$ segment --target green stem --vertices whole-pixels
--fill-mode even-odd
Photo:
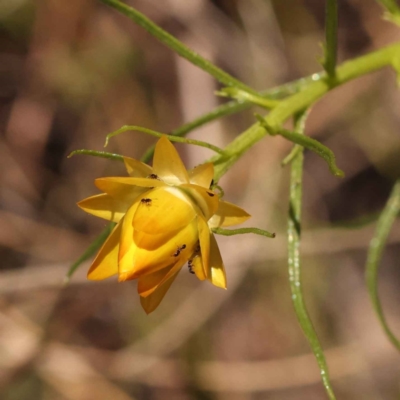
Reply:
[[[400,8],[396,0],[377,0],[377,2],[381,4],[385,11],[384,17],[388,20],[398,25],[400,25]]]
[[[274,129],[278,129],[288,118],[309,107],[331,90],[332,86],[325,80],[320,80],[316,82],[310,82],[299,92],[285,99],[264,118],[266,123]],[[358,58],[348,61],[337,67],[335,87],[351,80],[391,65],[400,52],[400,43],[394,44]],[[258,122],[249,128],[229,144],[225,149],[226,156],[211,158],[215,165],[215,180],[217,181],[247,150],[267,134],[266,130]]]
[[[124,161],[122,156],[118,154],[101,151],[90,150],[84,149],[78,149],[80,150],[75,150],[70,153],[66,158],[70,158],[75,155],[87,155],[92,156],[109,159],[117,161]]]
[[[224,104],[190,122],[183,125],[170,133],[173,136],[184,136],[193,130],[217,119],[234,114],[247,109],[254,105],[252,102],[245,100],[241,101],[231,101]],[[320,72],[307,77],[296,80],[271,89],[260,92],[261,96],[270,100],[278,100],[298,92],[304,87],[311,82],[315,82],[326,78],[326,72]],[[148,162],[153,155],[155,146],[153,144],[145,153],[141,159],[144,162]]]
[[[159,40],[168,47],[178,54],[214,77],[223,84],[230,87],[237,87],[243,90],[257,95],[256,91],[230,75],[213,64],[189,48],[172,35],[161,28],[144,15],[134,8],[127,5],[118,0],[99,0],[103,3],[115,9],[142,27],[148,32]]]
[[[222,97],[229,97],[237,100],[241,102],[246,101],[256,105],[258,105],[269,110],[275,107],[279,104],[279,101],[263,97],[261,94],[257,94],[249,93],[240,89],[232,87],[227,87],[229,88],[224,88],[214,93]]]
[[[257,228],[249,228],[229,229],[217,228],[213,228],[212,231],[217,234],[228,236],[231,236],[239,234],[244,234],[251,233],[263,236],[270,238],[275,238],[276,234],[268,231]]]
[[[126,125],[111,133],[106,136],[105,147],[108,145],[109,139],[113,137],[128,131],[137,131],[152,135],[159,138],[165,135],[170,141],[177,142],[195,145],[207,148],[214,151],[220,155],[224,155],[224,150],[207,142],[191,139],[184,138],[166,134],[149,129],[138,126]]]
[[[387,239],[393,224],[399,214],[400,208],[400,179],[396,181],[386,205],[378,220],[375,234],[370,243],[366,266],[366,281],[370,297],[375,311],[383,329],[389,339],[396,348],[400,351],[400,342],[391,330],[384,315],[378,292],[378,271],[384,249],[386,245]]]
[[[338,177],[344,177],[344,172],[336,166],[336,161],[334,153],[328,148],[315,139],[308,137],[304,135],[281,128],[274,130],[273,128],[266,124],[265,120],[260,116],[256,114],[257,119],[259,119],[261,125],[272,135],[280,135],[292,142],[303,147],[308,149],[314,152],[324,159],[327,163],[331,172]]]
[[[337,0],[326,0],[326,19],[325,26],[326,42],[324,47],[325,51],[323,66],[326,71],[328,76],[333,83],[335,78],[335,73],[337,54],[337,39],[338,17],[338,11]]]
[[[298,154],[303,151],[303,146],[296,144],[292,147],[292,148],[288,155],[281,161],[281,165],[282,167],[287,165],[293,161],[297,155]]]
[[[301,274],[300,251],[301,219],[302,193],[303,152],[299,152],[291,164],[291,173],[289,203],[288,232],[288,261],[290,288],[291,290],[293,303],[298,320],[317,360],[323,384],[330,400],[336,399],[331,385],[327,365],[321,345],[307,311],[303,296]],[[303,130],[298,130],[300,124],[304,122],[299,118],[296,125],[296,129],[300,134]]]

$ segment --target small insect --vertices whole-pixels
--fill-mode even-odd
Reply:
[[[194,270],[193,261],[192,259],[188,261],[188,267],[189,273],[194,274],[195,274]]]
[[[186,246],[184,243],[183,245],[179,247],[179,245],[176,251],[173,255],[174,257],[178,257],[180,255],[181,251],[185,249],[186,247]]]
[[[148,178],[152,179],[156,179],[159,180],[159,179],[158,175],[157,175],[153,173],[149,175]]]
[[[142,198],[141,201],[141,203],[146,204],[144,205],[150,206],[152,201],[152,199],[148,198]]]
[[[215,194],[211,192],[207,192],[207,193],[210,197],[214,197],[215,195]]]

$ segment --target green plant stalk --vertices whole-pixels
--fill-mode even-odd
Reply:
[[[93,156],[101,158],[109,159],[115,161],[119,161],[123,162],[124,160],[123,156],[122,156],[118,154],[101,151],[92,150],[84,149],[78,149],[80,150],[75,150],[70,153],[67,157],[67,158],[71,158],[72,156],[79,155],[86,155]]]
[[[144,15],[132,7],[125,4],[118,0],[99,0],[103,3],[115,9],[136,23],[168,47],[178,54],[214,77],[223,84],[230,87],[236,87],[253,94],[258,95],[256,91],[245,84],[219,68],[189,48],[172,35],[161,28]]]
[[[330,381],[327,365],[322,348],[310,318],[307,311],[303,296],[301,276],[300,249],[301,223],[302,189],[303,159],[303,152],[299,152],[296,157],[292,160],[291,167],[290,192],[289,197],[288,236],[288,258],[289,280],[293,303],[298,320],[317,360],[323,384],[330,400],[336,399]],[[296,129],[299,133],[304,129],[299,129],[302,123],[301,117],[297,119]]]
[[[231,115],[247,109],[254,105],[252,102],[244,100],[242,101],[231,101],[224,104],[186,124],[169,133],[171,136],[184,136],[197,128],[222,117]],[[307,77],[301,78],[274,88],[266,90],[261,92],[260,95],[271,100],[276,100],[281,99],[298,92],[304,87],[311,82],[315,82],[326,78],[326,72],[319,72]],[[149,147],[149,148],[142,157],[140,161],[147,162],[150,160],[154,153],[155,145]]]
[[[259,235],[270,238],[275,238],[276,234],[268,231],[257,228],[246,228],[230,229],[216,228],[211,229],[214,233],[226,236],[231,236],[241,234],[246,234],[251,233]]]
[[[355,59],[346,62],[337,67],[336,74],[335,86],[330,85],[326,80],[320,80],[316,82],[310,82],[299,92],[285,99],[264,118],[266,123],[274,130],[278,130],[287,119],[312,105],[316,102],[333,88],[349,81],[380,69],[391,65],[400,52],[400,43],[396,43]],[[216,181],[252,146],[268,134],[259,122],[254,124],[229,144],[225,149],[226,156],[214,156],[211,160],[215,165],[215,179]]]
[[[375,311],[382,327],[388,338],[397,349],[400,350],[400,341],[391,330],[384,315],[378,292],[378,273],[382,255],[386,245],[387,239],[393,224],[399,214],[400,208],[400,178],[394,185],[386,205],[381,214],[378,220],[376,230],[373,238],[370,243],[366,265],[366,281],[369,294]]]
[[[237,100],[241,102],[246,101],[251,103],[262,107],[269,110],[275,107],[279,104],[279,100],[274,100],[267,97],[264,97],[260,94],[254,95],[256,94],[249,93],[240,89],[231,87],[227,87],[215,92],[216,95],[223,97],[229,97]]]
[[[337,39],[338,17],[338,11],[337,0],[326,0],[326,17],[325,28],[326,42],[324,48],[324,59],[323,64],[324,68],[332,82],[334,82],[335,76],[335,72],[337,57]]]
[[[298,153],[302,152],[304,148],[301,145],[295,144],[292,148],[288,155],[281,161],[281,166],[283,167],[291,163]]]
[[[206,148],[223,155],[224,151],[218,147],[208,143],[209,142],[205,142],[193,139],[189,139],[170,135],[159,132],[146,128],[138,126],[125,125],[113,132],[107,135],[104,147],[108,146],[109,139],[113,137],[128,131],[137,131],[141,132],[160,138],[165,135],[170,141],[183,143],[195,145]]]
[[[395,16],[400,16],[400,8],[396,1],[397,0],[377,0],[377,2],[381,4],[384,9],[390,14],[394,15]]]
[[[260,121],[261,126],[262,126],[273,136],[280,135],[285,138],[294,143],[310,150],[314,152],[321,157],[326,161],[328,165],[330,170],[334,176],[340,177],[344,177],[344,172],[336,166],[336,161],[334,153],[330,149],[323,145],[318,141],[314,139],[298,133],[281,128],[274,130],[270,127],[260,115],[256,114],[256,118]]]

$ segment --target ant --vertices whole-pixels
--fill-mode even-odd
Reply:
[[[160,178],[155,174],[153,173],[149,175],[148,178],[152,179],[156,179],[159,180]]]
[[[194,274],[195,274],[194,269],[193,261],[191,258],[188,262],[188,265],[189,273]]]
[[[185,249],[186,247],[186,246],[184,243],[183,245],[179,247],[179,245],[176,251],[173,255],[174,257],[178,257],[180,255],[181,251]]]
[[[141,203],[146,205],[149,206],[150,206],[150,205],[152,201],[152,199],[148,198],[142,198],[141,201]]]

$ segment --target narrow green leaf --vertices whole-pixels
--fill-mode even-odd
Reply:
[[[98,251],[109,235],[114,227],[116,223],[109,223],[106,227],[92,242],[81,256],[72,264],[67,273],[64,279],[64,284],[68,284],[71,278],[75,272],[81,265],[84,262],[90,258]]]
[[[170,135],[155,131],[150,129],[137,126],[124,125],[124,126],[106,136],[105,147],[108,145],[109,139],[113,137],[128,131],[137,131],[152,135],[159,138],[165,135],[170,141],[182,143],[195,145],[206,148],[210,149],[219,154],[224,155],[224,151],[220,148],[209,143],[197,140],[184,138],[176,136]]]
[[[167,32],[157,25],[144,15],[131,6],[129,6],[118,0],[99,0],[102,2],[113,8],[129,18],[178,54],[214,77],[223,84],[227,86],[237,87],[250,93],[257,94],[256,91],[230,75],[189,48],[172,35]]]
[[[366,268],[366,281],[370,297],[374,308],[382,327],[389,339],[396,348],[400,351],[400,341],[391,330],[384,315],[380,299],[378,293],[378,271],[384,249],[392,226],[400,211],[400,179],[396,181],[389,198],[378,220],[375,234],[370,243],[367,259]]]
[[[296,314],[301,327],[309,343],[316,358],[320,371],[322,381],[328,396],[330,400],[335,400],[336,398],[331,385],[328,369],[323,350],[309,315],[304,301],[301,276],[300,247],[301,225],[302,187],[303,165],[303,152],[299,152],[291,164],[291,173],[289,203],[288,228],[288,261],[289,279],[292,298]],[[298,128],[304,125],[304,114],[299,116],[296,120],[295,128],[298,134],[303,134],[303,129]]]
[[[70,158],[75,155],[87,155],[96,157],[109,159],[117,161],[122,161],[123,163],[123,156],[114,153],[110,153],[102,151],[89,150],[85,149],[81,149],[73,151],[66,158]]]
[[[266,129],[271,135],[280,135],[292,142],[310,150],[314,152],[321,157],[327,162],[329,168],[333,175],[340,177],[344,177],[344,172],[336,166],[336,159],[334,153],[327,147],[323,145],[318,141],[314,139],[298,133],[287,130],[283,128],[279,128],[275,129],[270,126],[262,116],[256,114],[256,117],[260,123],[262,127]]]
[[[326,42],[324,46],[324,58],[322,64],[324,68],[327,73],[329,79],[334,82],[336,74],[335,72],[336,68],[337,54],[337,39],[338,17],[338,11],[337,0],[326,0],[326,11],[325,28]]]
[[[230,229],[216,228],[211,229],[214,233],[226,236],[231,236],[239,234],[244,234],[251,233],[263,236],[270,238],[275,238],[276,234],[268,231],[257,228],[248,228]]]

